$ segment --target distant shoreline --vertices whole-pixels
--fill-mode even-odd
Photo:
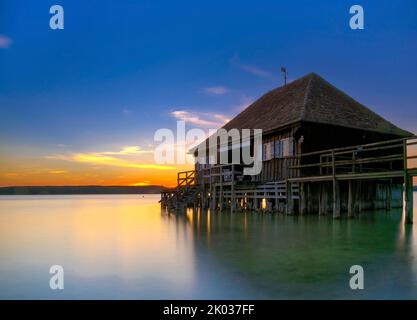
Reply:
[[[15,187],[0,187],[0,195],[72,195],[95,194],[158,194],[164,187],[162,186],[19,186]]]
[[[26,186],[4,187],[0,187],[0,195],[68,195],[109,194],[159,194],[162,190],[167,188],[163,186],[155,186],[150,186]],[[414,191],[417,192],[417,186],[414,186]]]

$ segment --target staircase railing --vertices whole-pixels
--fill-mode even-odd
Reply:
[[[179,172],[177,176],[177,188],[194,185],[196,180],[196,171],[194,170],[189,170],[191,171],[187,171]]]

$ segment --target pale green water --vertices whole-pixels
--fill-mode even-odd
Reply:
[[[308,216],[296,217],[255,213],[215,214],[189,212],[185,215],[169,215],[160,211],[158,195],[102,196],[0,196],[0,298],[71,298],[191,299],[280,298],[355,299],[372,298],[417,299],[417,226],[404,226],[402,211],[364,213],[361,217],[351,220],[334,220],[329,217]],[[65,272],[65,290],[53,292],[49,287],[49,267],[56,264],[63,265]],[[365,290],[354,291],[349,288],[349,267],[356,264],[362,265],[365,272]]]

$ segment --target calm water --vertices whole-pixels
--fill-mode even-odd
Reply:
[[[417,227],[404,226],[402,211],[364,213],[359,219],[334,221],[329,217],[306,216],[298,217],[253,213],[227,214],[190,213],[178,216],[161,213],[158,195],[89,196],[0,196],[0,298],[97,298],[166,299],[285,298],[353,299],[370,298],[417,298]],[[365,272],[365,291],[352,291],[349,287],[349,267],[355,264],[363,265]],[[61,291],[49,290],[49,267],[56,264],[63,265],[65,272],[65,289]]]

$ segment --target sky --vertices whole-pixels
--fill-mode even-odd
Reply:
[[[404,129],[417,133],[417,2],[412,0],[384,1],[267,1],[263,0],[253,1],[125,1],[44,1],[0,0],[0,186],[35,185],[174,185],[177,170],[188,169],[191,165],[158,165],[152,157],[157,144],[153,139],[155,131],[161,128],[175,129],[177,120],[185,120],[188,128],[217,128],[266,92],[282,85],[280,66],[287,66],[289,82],[313,71],[390,121]],[[364,9],[364,30],[352,30],[349,26],[349,7],[359,3]],[[49,8],[56,3],[64,8],[64,30],[51,30]]]

